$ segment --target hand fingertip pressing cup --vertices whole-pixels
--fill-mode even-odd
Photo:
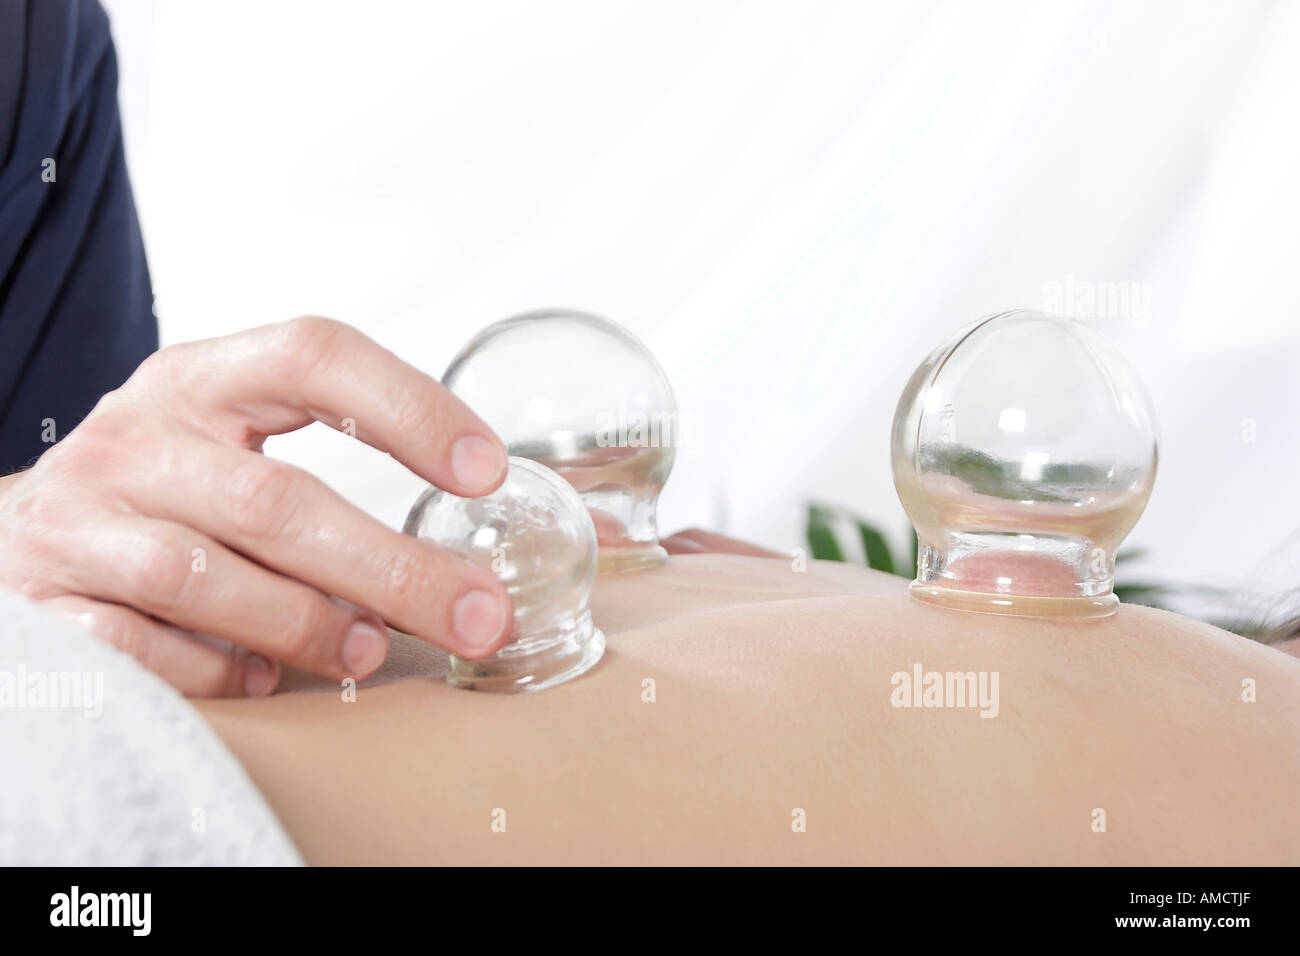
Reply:
[[[551,470],[533,461],[512,456],[503,482],[497,490],[480,498],[463,498],[431,486],[418,498],[405,521],[404,532],[430,542],[498,575],[514,604],[514,619],[509,643],[490,656],[474,659],[451,655],[447,681],[456,687],[507,693],[542,690],[572,679],[592,668],[604,654],[605,636],[595,627],[588,604],[596,572],[597,546],[593,523],[575,490]],[[480,619],[492,609],[475,606],[472,591],[453,612],[459,626],[462,615],[466,629],[485,631]]]
[[[505,319],[482,330],[453,359],[441,381],[470,407],[504,440],[510,455],[536,460],[552,469],[576,488],[597,529],[600,571],[636,570],[662,565],[668,557],[658,540],[656,513],[658,498],[672,468],[678,437],[678,414],[672,390],[663,371],[649,350],[626,329],[600,316],[568,310],[543,310]]]
[[[910,589],[918,600],[948,608],[1034,617],[1102,617],[1114,613],[1119,602],[1113,591],[1115,553],[1146,507],[1155,480],[1158,456],[1157,429],[1153,408],[1141,381],[1120,352],[1090,326],[1077,320],[1022,310],[993,315],[960,331],[934,351],[913,374],[900,398],[893,424],[891,448],[895,486],[920,542],[917,576]]]

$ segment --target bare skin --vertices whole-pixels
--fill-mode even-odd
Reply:
[[[454,690],[435,678],[441,662],[428,646],[396,638],[390,662],[346,704],[337,685],[286,677],[305,691],[255,700],[201,702],[199,707],[249,771],[311,863],[754,863],[1297,864],[1300,856],[1300,660],[1177,615],[1126,605],[1111,619],[1068,624],[943,611],[914,602],[901,578],[816,561],[799,573],[789,560],[687,553],[660,570],[598,578],[592,610],[610,645],[602,664],[578,681],[538,694],[507,697]],[[894,707],[894,674],[924,671],[998,672],[997,716],[983,719],[978,708]],[[1246,679],[1253,681],[1256,702],[1242,701]],[[497,810],[505,810],[506,832],[492,827]],[[802,810],[807,832],[792,830]]]

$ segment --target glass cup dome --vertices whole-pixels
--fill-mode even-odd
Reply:
[[[1045,617],[1100,617],[1113,613],[1119,602],[1112,590],[1115,553],[1147,505],[1157,471],[1157,425],[1145,388],[1119,351],[1086,323],[1024,310],[990,316],[960,331],[934,351],[914,373],[903,391],[894,417],[891,447],[894,478],[899,497],[917,532],[921,550],[912,595],[928,603],[974,611]]]
[[[656,511],[659,496],[672,468],[678,439],[678,415],[671,387],[652,353],[626,329],[602,317],[575,311],[542,310],[499,321],[481,331],[452,359],[442,383],[463,400],[499,434],[512,455],[540,461],[574,486],[592,517],[598,539],[600,571],[634,570],[662,565],[668,556],[659,544]]]
[[[537,691],[567,681],[589,670],[604,654],[605,637],[594,625],[588,603],[596,572],[597,548],[593,524],[575,490],[549,469],[533,461],[511,457],[505,481],[495,492],[481,498],[462,498],[430,486],[415,502],[406,520],[403,532],[427,540],[497,574],[514,602],[514,628],[511,641],[488,659],[470,660],[451,655],[447,682],[459,687],[500,692]]]

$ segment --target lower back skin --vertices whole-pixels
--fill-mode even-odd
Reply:
[[[454,690],[440,681],[446,662],[436,650],[398,634],[390,662],[346,703],[340,687],[295,673],[273,698],[202,702],[198,707],[248,770],[309,862],[321,864],[695,864],[1298,864],[1300,849],[1300,660],[1172,613],[1127,605],[1102,621],[1045,621],[949,611],[914,602],[903,579],[845,565],[725,555],[681,555],[659,570],[598,578],[592,609],[609,642],[604,661],[579,680],[535,695],[501,696]],[[941,686],[926,696],[911,686],[918,673],[985,691],[963,701]]]

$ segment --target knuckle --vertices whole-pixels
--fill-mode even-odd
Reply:
[[[142,537],[134,546],[132,558],[122,570],[127,591],[136,602],[150,609],[165,610],[185,606],[193,579],[191,552],[189,546],[151,535]]]
[[[96,410],[41,458],[39,465],[43,472],[71,480],[79,481],[94,477],[102,478],[105,469],[114,466],[122,456],[122,450],[129,444],[131,437],[128,423],[120,416],[97,405]]]
[[[273,327],[279,349],[278,356],[286,372],[294,376],[305,376],[320,365],[328,363],[339,351],[347,335],[352,332],[349,326],[336,320],[315,316],[301,316]]]
[[[72,522],[69,512],[73,510],[73,501],[53,482],[41,480],[29,483],[23,494],[9,504],[4,519],[8,527],[8,537],[21,553],[41,554],[50,551],[53,541],[50,533],[65,528]]]
[[[288,338],[296,344],[305,344],[333,334],[342,329],[349,328],[346,324],[337,320],[317,315],[302,315],[279,324],[284,331]]]
[[[31,597],[54,591],[66,580],[68,569],[66,563],[51,539],[55,537],[45,528],[25,524],[15,530],[7,543],[6,554],[0,558],[0,583]]]
[[[0,511],[0,584],[32,598],[38,597],[50,590],[58,591],[54,584],[61,579],[69,566],[58,551],[65,535],[60,533],[68,522],[61,509],[44,493],[22,495],[20,499],[7,502]]]
[[[87,612],[83,619],[88,630],[100,640],[135,659],[147,668],[150,661],[152,642],[150,637],[131,613],[122,609],[106,606],[102,606]]]
[[[201,343],[181,343],[162,348],[152,353],[143,360],[119,391],[132,392],[143,384],[155,381],[169,382],[174,381],[178,371],[185,366],[188,358]]]
[[[137,367],[134,373],[128,380],[151,378],[172,368],[175,360],[176,346],[159,349],[149,354]]]
[[[228,519],[234,529],[245,537],[262,540],[282,535],[296,513],[302,492],[298,473],[294,468],[268,460],[259,460],[240,465],[234,469],[226,485],[224,501]]]
[[[0,583],[33,599],[60,593],[64,589],[77,587],[84,570],[81,552],[82,539],[79,523],[56,506],[41,499],[39,504],[25,506],[26,513],[5,515],[9,523],[0,552]],[[50,517],[40,513],[45,508],[54,513]]]
[[[289,616],[290,623],[281,634],[279,656],[291,659],[306,658],[327,632],[334,620],[324,599],[310,596],[297,602],[288,602],[292,612]]]
[[[389,603],[400,616],[408,618],[429,608],[437,598],[439,575],[435,566],[436,560],[431,548],[416,548],[393,551],[384,558],[379,582],[382,593],[387,595]],[[422,550],[429,550],[430,554],[422,554]]]

